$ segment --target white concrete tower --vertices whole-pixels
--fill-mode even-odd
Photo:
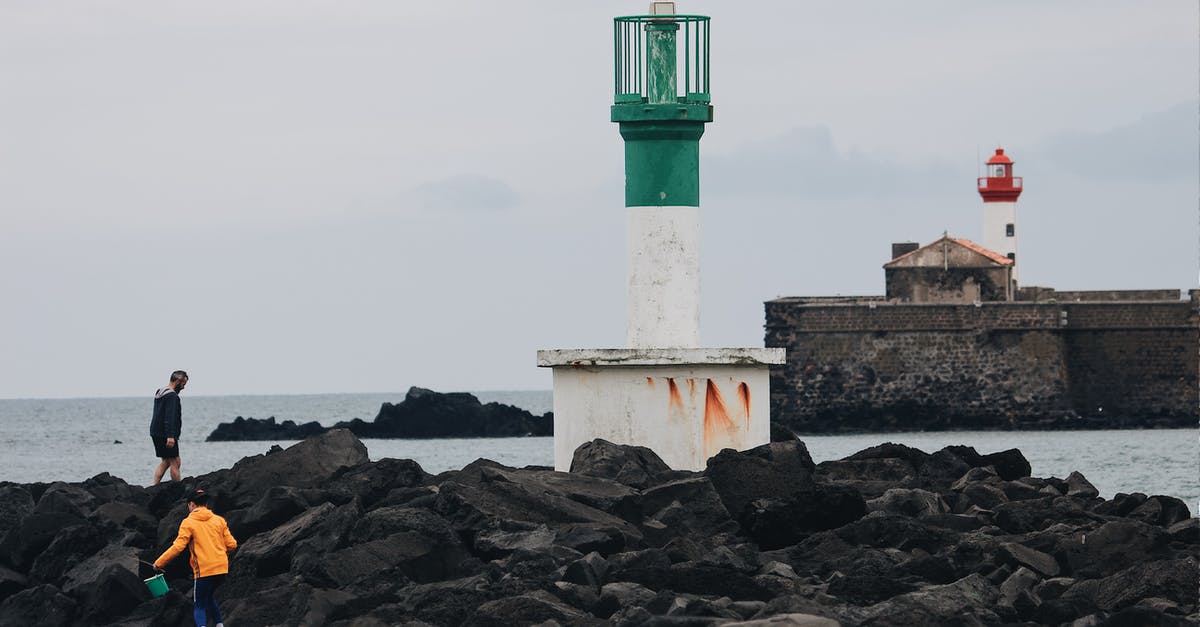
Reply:
[[[708,458],[725,448],[744,449],[768,443],[770,428],[769,366],[785,362],[783,348],[701,348],[699,331],[700,241],[699,141],[712,116],[709,88],[709,17],[675,14],[674,2],[652,2],[649,15],[617,17],[614,21],[614,99],[610,120],[618,124],[625,148],[625,206],[627,261],[626,348],[538,350],[538,366],[553,368],[555,469],[569,470],[575,448],[595,438],[649,447],[674,469],[703,470]]]
[[[1013,161],[1005,153],[1003,148],[997,148],[994,155],[987,162],[987,176],[978,178],[978,190],[984,202],[984,220],[983,243],[984,247],[1007,257],[1013,260],[1012,279],[1014,289],[1018,283],[1018,271],[1020,264],[1017,258],[1017,200],[1023,189],[1022,177],[1013,177]]]

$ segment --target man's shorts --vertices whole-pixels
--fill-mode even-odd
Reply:
[[[162,438],[152,437],[156,457],[163,458],[179,458],[179,452],[178,441],[176,438],[175,445],[168,447],[167,444],[167,438]]]

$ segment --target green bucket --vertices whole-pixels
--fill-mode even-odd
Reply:
[[[159,597],[165,594],[168,590],[168,586],[165,580],[164,575],[160,573],[150,578],[144,580],[144,582],[153,597]]]

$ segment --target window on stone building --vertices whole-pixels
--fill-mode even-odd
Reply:
[[[1012,223],[1008,223],[1006,226],[1006,236],[1011,237],[1015,236],[1015,225]]]
[[[1007,256],[1007,258],[1015,262],[1015,253],[1008,253]]]

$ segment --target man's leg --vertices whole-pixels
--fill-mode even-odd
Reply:
[[[223,625],[223,621],[220,609],[215,596],[216,590],[218,589],[225,578],[225,575],[216,575],[208,578],[211,582],[211,591],[209,595],[209,603],[207,609],[209,618],[212,625]]]
[[[181,457],[170,458],[170,476],[173,481],[181,481]]]
[[[197,627],[204,627],[208,624],[206,618],[206,614],[211,598],[213,588],[208,578],[199,577],[194,580],[194,608],[193,615],[195,623]]]
[[[160,482],[164,474],[172,464],[168,458],[162,458],[155,471],[153,477],[152,485],[158,485]]]

